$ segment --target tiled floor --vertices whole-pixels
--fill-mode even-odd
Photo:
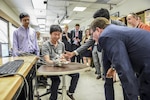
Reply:
[[[105,100],[104,91],[104,81],[100,80],[102,79],[97,80],[96,78],[95,71],[93,68],[91,71],[80,73],[80,77],[78,85],[76,89],[76,91],[74,95],[75,99],[78,100]],[[117,82],[114,84],[115,90],[115,100],[123,100],[122,91],[121,87],[119,82]],[[49,100],[50,95],[46,95],[46,96],[41,97],[41,100]],[[66,86],[68,86],[70,81],[70,77],[66,76]],[[42,88],[43,89],[39,89],[39,93],[44,93],[46,89]],[[62,100],[62,97],[59,93],[58,98],[58,100]],[[68,97],[66,100],[70,100]],[[36,97],[35,100],[37,100]],[[60,86],[61,88],[61,85]],[[68,87],[67,88],[68,90]]]

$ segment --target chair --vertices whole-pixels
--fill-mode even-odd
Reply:
[[[48,84],[48,82],[42,81],[40,81],[45,87],[46,89],[46,86],[49,86],[49,87],[46,91],[46,93],[40,94],[39,93],[38,89],[40,85],[39,81],[38,82],[38,77],[43,76],[43,74],[42,74],[37,71],[38,69],[41,65],[45,65],[43,62],[42,64],[42,60],[41,62],[37,62],[36,65],[36,71],[35,84],[35,88],[36,94],[33,96],[37,97],[37,100],[41,100],[40,97],[47,95],[48,95],[52,92],[51,91],[50,87],[52,85]],[[58,91],[59,94],[63,94],[62,93]],[[45,78],[47,79],[47,77]],[[59,90],[61,90],[60,88]],[[46,80],[46,81],[47,81],[48,80]]]

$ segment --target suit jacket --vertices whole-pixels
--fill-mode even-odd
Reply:
[[[129,98],[129,100],[136,100],[138,95],[138,84],[136,76],[135,78],[135,73],[137,73],[141,78],[142,80],[142,76],[143,72],[145,75],[145,72],[147,76],[150,76],[150,36],[150,32],[141,29],[135,28],[131,28],[114,25],[110,24],[112,25],[108,25],[101,34],[100,38],[99,39],[99,43],[101,47],[104,51],[108,58],[108,59],[112,64],[115,68],[122,83],[122,85],[126,92]],[[150,78],[148,77],[144,77],[145,80],[145,78],[149,80],[150,80]]]
[[[75,30],[72,30],[70,33],[71,41],[72,45],[74,42],[74,38],[76,37],[75,34]],[[82,32],[83,31],[79,30],[78,35],[79,41],[80,39],[79,46],[82,45],[80,43],[82,40]]]
[[[79,54],[83,52],[88,48],[91,46],[93,46],[95,42],[93,39],[92,34],[90,38],[88,41],[78,48],[76,50]],[[111,20],[111,23],[116,25],[125,26],[125,24],[119,21],[113,20]],[[100,46],[99,49],[100,51]]]

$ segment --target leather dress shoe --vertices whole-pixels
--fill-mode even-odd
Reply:
[[[74,98],[72,93],[71,96],[67,90],[67,94],[71,100],[75,100],[75,98]]]
[[[99,75],[95,78],[98,79],[102,78],[101,77],[101,75]]]

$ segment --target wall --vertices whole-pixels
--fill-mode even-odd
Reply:
[[[150,0],[125,0],[127,1],[123,2],[123,4],[118,5],[111,10],[110,12],[111,14],[119,11],[120,12],[120,16],[125,16],[132,12],[136,12],[134,13],[139,12],[145,10],[149,8],[150,8],[149,3],[150,5]]]
[[[5,4],[3,0],[0,0],[0,12],[1,10],[0,16],[3,16],[8,20],[12,23],[16,25],[17,27],[20,23],[20,21],[18,15],[15,14],[15,12],[13,12],[12,8],[11,8],[7,5]],[[6,18],[6,17],[7,17],[8,18]]]
[[[113,9],[109,11],[111,15],[112,14],[115,13],[119,11],[121,17],[127,16],[129,13],[133,12],[137,13],[135,12],[139,12],[150,8],[149,3],[150,5],[150,0],[123,0],[123,2],[115,6],[113,6]],[[87,21],[83,22],[80,24],[82,28],[82,26],[88,27],[89,24],[90,26],[90,24],[93,19],[94,18],[91,18]]]

